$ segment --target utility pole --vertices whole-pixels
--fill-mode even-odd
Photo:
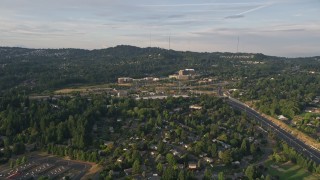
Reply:
[[[169,51],[171,48],[171,36],[169,34]]]
[[[239,51],[238,52],[239,44],[239,35],[238,37],[237,41],[238,39],[237,44],[237,54]]]

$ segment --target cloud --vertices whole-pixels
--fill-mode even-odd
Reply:
[[[2,26],[0,28],[0,34],[6,34],[6,36],[15,37],[19,37],[32,38],[37,39],[37,37],[63,37],[82,36],[86,34],[87,33],[85,29],[83,28],[78,28],[83,25],[81,25],[77,23],[57,22],[51,23],[49,24],[44,22],[40,22],[32,20],[23,20],[11,17],[9,18],[2,17],[1,19],[0,17],[0,22],[2,22]]]
[[[186,7],[203,6],[239,6],[256,5],[261,5],[261,3],[253,3],[249,2],[239,3],[233,3],[229,2],[231,3],[195,3],[185,4],[181,3],[179,4],[151,4],[139,5],[137,6],[144,7]]]
[[[275,24],[269,27],[270,28],[264,28],[267,29],[269,31],[278,31],[297,32],[306,31],[313,32],[317,34],[320,34],[320,26],[319,24],[309,23],[305,22],[305,23],[300,24],[294,23],[296,24]]]
[[[130,44],[140,46],[149,46],[149,34],[152,34],[152,44],[157,44],[167,48],[168,34],[172,32],[172,46],[182,50],[186,48],[199,51],[212,51],[217,50],[226,51],[235,49],[231,48],[239,34],[243,45],[248,38],[247,51],[254,51],[267,52],[270,54],[279,53],[282,47],[288,46],[298,38],[297,43],[303,41],[304,47],[319,47],[320,29],[319,12],[317,8],[320,0],[309,0],[305,2],[300,0],[230,0],[226,1],[218,0],[214,1],[206,0],[195,1],[187,0],[172,1],[168,0],[159,1],[141,0],[137,1],[127,0],[116,1],[112,0],[57,0],[53,1],[33,0],[24,1],[18,0],[1,0],[0,13],[0,33],[1,45],[8,44],[12,45],[23,44],[29,47],[60,47],[99,48],[103,45],[112,46],[119,44]],[[254,16],[247,19],[248,14],[254,12]],[[287,51],[282,53],[292,53]]]
[[[238,15],[240,14],[236,15],[226,16],[225,19],[233,19],[242,18],[245,16],[243,15]]]
[[[297,28],[295,29],[283,29],[275,30],[273,31],[278,31],[291,32],[297,32],[304,31],[307,29],[299,28],[300,29]]]
[[[320,25],[315,25],[311,23],[307,23],[303,24],[287,24],[285,25],[281,24],[269,25],[265,25],[257,27],[247,27],[237,28],[233,27],[225,28],[214,28],[198,29],[188,32],[192,35],[194,35],[200,38],[204,37],[215,36],[223,36],[227,37],[232,36],[247,36],[270,37],[285,37],[290,38],[286,41],[288,41],[291,39],[295,39],[298,35],[303,37],[303,36],[307,37],[312,34],[312,36],[320,36]]]
[[[299,17],[303,16],[303,13],[297,13],[299,14],[295,14],[292,16]]]
[[[176,14],[174,15],[170,15],[166,18],[172,19],[170,18],[181,18],[186,17],[186,15],[180,14]]]

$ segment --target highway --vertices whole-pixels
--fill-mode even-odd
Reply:
[[[318,164],[320,164],[320,151],[316,149],[305,144],[305,143],[298,139],[290,133],[284,130],[272,122],[261,115],[256,111],[249,107],[243,103],[233,98],[228,98],[227,97],[226,102],[232,107],[239,110],[244,112],[251,117],[255,119],[261,124],[262,128],[268,129],[272,130],[276,134],[278,138],[285,141],[288,145],[292,147],[298,152],[311,159]]]

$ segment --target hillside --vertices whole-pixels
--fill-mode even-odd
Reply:
[[[307,63],[299,59],[290,59],[267,56],[261,54],[231,53],[222,53],[218,52],[212,53],[183,52],[156,48],[141,48],[123,45],[112,48],[96,50],[70,49],[33,49],[4,47],[0,47],[0,87],[1,91],[13,88],[22,89],[26,91],[39,91],[50,90],[70,86],[76,84],[94,84],[115,82],[117,77],[122,76],[129,76],[137,78],[148,76],[166,76],[183,68],[193,68],[202,74],[210,74],[224,78],[234,76],[245,76],[254,74],[264,72],[273,72],[281,70],[285,67],[290,66],[290,62],[295,63]],[[248,66],[252,66],[252,63],[242,63],[245,61],[255,61],[268,62],[248,69]],[[306,64],[310,67],[314,67],[312,62],[317,60],[309,57],[311,64]]]

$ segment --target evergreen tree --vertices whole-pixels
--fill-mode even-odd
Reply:
[[[240,149],[243,154],[246,154],[247,152],[247,143],[246,139],[243,139]]]
[[[176,174],[174,168],[172,166],[168,166],[164,171],[162,178],[166,180],[175,180],[176,178]]]
[[[218,180],[225,180],[224,173],[223,172],[219,172],[218,175]]]
[[[160,162],[158,163],[156,168],[158,173],[161,174],[162,174],[163,170],[163,166]]]
[[[268,174],[265,179],[266,180],[272,180],[272,179],[271,175]]]
[[[133,164],[132,169],[134,174],[137,174],[141,172],[141,168],[139,160],[135,160]]]
[[[184,170],[180,170],[179,174],[178,175],[178,180],[185,180],[185,174]]]
[[[256,152],[256,148],[255,144],[252,143],[250,146],[250,152],[251,154],[255,154]]]
[[[203,180],[211,180],[212,178],[212,173],[210,169],[206,168],[204,174]]]
[[[251,180],[253,180],[255,177],[255,170],[254,166],[250,165],[249,165],[245,171],[245,175]]]

